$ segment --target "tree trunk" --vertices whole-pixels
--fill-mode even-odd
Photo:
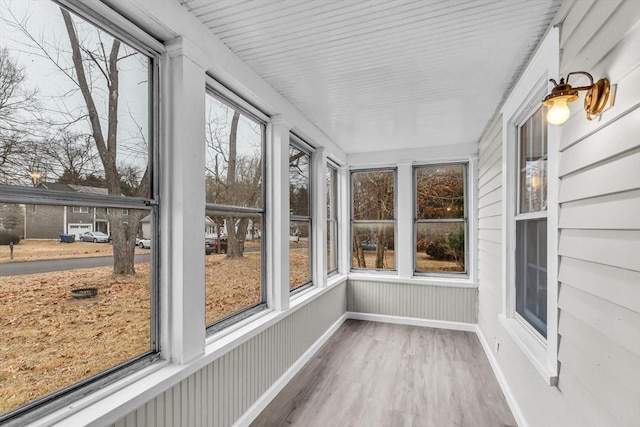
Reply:
[[[376,253],[375,268],[380,269],[384,268],[384,255],[385,249],[384,245],[386,241],[385,237],[384,232],[380,231],[376,238]]]
[[[362,268],[366,268],[366,263],[364,255],[364,252],[357,237],[354,232],[353,241],[353,249],[354,255],[356,258],[357,263],[357,267]]]
[[[232,205],[236,204],[235,194],[236,188],[237,143],[237,131],[240,114],[235,110],[232,119],[229,140],[229,155],[227,175],[227,194],[230,196],[228,202]],[[227,254],[227,258],[239,258],[243,257],[244,247],[244,240],[245,236],[239,226],[236,229],[236,218],[231,217],[227,217],[226,222],[228,238]]]
[[[63,18],[72,50],[72,59],[77,79],[77,83],[84,99],[87,109],[93,137],[104,169],[107,188],[110,195],[121,195],[120,182],[116,159],[117,150],[118,110],[119,88],[119,71],[117,65],[120,43],[116,38],[114,40],[109,53],[108,66],[105,77],[108,89],[108,113],[107,136],[105,140],[98,112],[91,91],[91,87],[87,80],[82,57],[80,44],[69,12],[61,8]],[[113,274],[135,274],[134,258],[135,243],[139,222],[143,213],[139,212],[135,215],[138,219],[128,218],[128,224],[123,224],[122,219],[116,216],[116,220],[111,222],[114,262]],[[141,184],[142,190],[147,188],[148,165]]]

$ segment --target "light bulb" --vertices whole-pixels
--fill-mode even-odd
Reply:
[[[552,124],[557,125],[563,124],[570,116],[571,112],[565,100],[559,99],[554,102],[552,107],[549,110],[547,114],[547,121]]]

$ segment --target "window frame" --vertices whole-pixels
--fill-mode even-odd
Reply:
[[[547,174],[547,339],[543,339],[515,316],[515,262],[516,234],[515,226],[517,173],[518,165],[515,148],[518,141],[518,128],[540,105],[542,99],[552,86],[548,79],[558,79],[559,69],[559,28],[551,28],[543,40],[502,108],[502,163],[503,167],[502,180],[502,309],[498,318],[502,326],[549,386],[557,386],[558,382],[558,268],[558,165],[560,130],[559,126],[547,125],[547,151],[548,155]]]
[[[206,311],[205,315],[205,332],[207,338],[243,320],[267,309],[267,301],[268,295],[266,270],[267,262],[267,243],[268,233],[266,229],[267,203],[266,178],[267,174],[267,167],[266,154],[268,117],[255,107],[211,77],[206,75],[205,97],[210,96],[217,101],[241,113],[261,126],[261,137],[262,141],[261,148],[261,164],[262,168],[261,175],[262,183],[261,187],[262,208],[256,208],[217,204],[206,201],[206,195],[204,195],[205,203],[205,209],[202,215],[206,216],[208,211],[227,212],[231,214],[235,213],[246,216],[255,217],[260,217],[261,225],[260,251],[261,259],[261,301],[215,320],[211,323],[206,324]],[[206,257],[204,244],[201,253]],[[203,285],[206,293],[206,274]],[[206,150],[206,143],[204,149]]]
[[[412,248],[413,254],[413,275],[417,277],[467,278],[470,278],[470,245],[469,238],[470,234],[469,201],[469,192],[470,188],[469,181],[469,161],[451,161],[453,162],[433,163],[422,163],[413,165],[412,171],[413,187],[413,244]],[[417,219],[417,175],[418,169],[426,167],[435,167],[456,166],[458,165],[463,166],[463,185],[464,211],[462,219]],[[463,222],[464,228],[465,262],[464,260],[465,270],[460,272],[417,271],[417,232],[418,224],[423,223],[444,223],[456,223]]]
[[[349,239],[350,255],[349,266],[350,272],[355,273],[390,274],[398,274],[398,261],[397,257],[398,247],[397,237],[398,233],[398,166],[390,166],[388,167],[364,168],[355,168],[349,170],[349,212],[350,220]],[[379,172],[386,172],[384,171],[392,172],[394,181],[393,186],[394,195],[393,199],[394,207],[394,218],[391,220],[354,220],[353,185],[353,176],[358,173]],[[392,223],[394,231],[394,269],[361,268],[353,266],[353,261],[354,254],[353,251],[353,236],[354,224],[359,223]]]
[[[72,213],[88,214],[89,212],[89,207],[87,206],[72,206]]]
[[[309,156],[309,171],[308,194],[308,215],[299,215],[291,213],[291,208],[289,215],[289,224],[294,221],[299,222],[308,222],[309,238],[309,247],[308,251],[309,263],[309,281],[297,285],[289,290],[291,296],[306,289],[314,286],[314,266],[313,257],[320,255],[314,253],[314,231],[313,233],[314,222],[313,218],[314,214],[314,196],[315,198],[314,185],[315,182],[314,177],[315,169],[313,165],[314,161],[315,150],[312,146],[292,132],[290,132],[289,146],[297,149]]]
[[[515,204],[515,211],[513,215],[514,229],[513,227],[515,248],[516,253],[514,257],[513,266],[516,273],[519,261],[517,255],[517,250],[523,242],[518,241],[517,236],[517,228],[519,223],[525,223],[545,219],[547,226],[547,235],[548,233],[548,210],[546,206],[543,210],[523,212],[521,206],[523,196],[521,175],[522,176],[522,145],[521,130],[526,124],[538,111],[542,112],[544,121],[548,129],[549,125],[544,117],[544,108],[541,104],[538,109],[534,108],[516,125],[516,142],[514,150],[516,165],[516,173],[515,194],[514,198]],[[541,334],[530,321],[517,311],[517,297],[520,286],[526,286],[526,284],[518,283],[517,274],[513,282],[514,287],[513,294],[513,317],[517,320],[533,334],[539,341],[546,342],[546,337]],[[545,158],[548,162],[549,154],[549,147],[547,142],[547,150],[545,153]],[[548,171],[545,169],[546,177],[548,180]],[[546,274],[548,279],[548,267]]]
[[[148,154],[149,182],[149,192],[147,197],[124,197],[117,195],[92,194],[54,190],[43,191],[36,188],[0,184],[0,203],[21,204],[35,213],[38,205],[68,207],[79,208],[77,213],[89,213],[91,208],[109,208],[149,210],[152,218],[151,237],[156,243],[156,247],[160,247],[160,194],[159,181],[160,159],[159,155],[160,135],[160,106],[161,58],[165,50],[164,46],[148,34],[110,9],[89,7],[78,0],[49,0],[54,4],[64,8],[76,17],[117,39],[148,58],[148,69],[149,87],[147,103],[149,135]],[[150,253],[150,277],[149,350],[96,374],[56,390],[46,395],[39,397],[0,415],[0,423],[9,427],[27,424],[71,404],[84,396],[95,392],[151,365],[161,358],[160,325],[160,285],[159,281],[160,251],[156,250]],[[87,212],[81,212],[82,208],[86,208]]]
[[[334,269],[330,269],[329,257],[327,257],[327,263],[326,268],[328,277],[329,277],[339,274],[339,267],[341,251],[339,241],[340,243],[339,204],[339,166],[328,158],[327,163],[327,172],[332,175],[331,188],[328,188],[327,197],[332,199],[327,201],[328,208],[328,214],[326,219],[327,223],[332,223],[336,231],[336,235],[334,240],[330,240],[330,226],[327,230],[327,238],[329,242],[331,242],[336,264]]]

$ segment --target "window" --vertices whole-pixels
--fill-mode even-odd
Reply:
[[[338,192],[338,185],[337,181],[338,173],[337,168],[331,164],[329,164],[327,170],[327,266],[326,264],[328,274],[336,273],[338,269],[338,222],[337,218]]]
[[[154,156],[155,129],[151,98],[158,92],[155,75],[158,53],[131,38],[114,24],[96,24],[52,2],[42,1],[4,2],[0,10],[0,81],[12,86],[0,92],[0,146],[5,144],[6,161],[0,162],[0,211],[6,211],[3,233],[15,240],[14,259],[27,263],[43,259],[59,260],[53,271],[25,275],[16,271],[0,280],[0,367],[0,424],[29,425],[32,417],[46,413],[79,396],[84,396],[158,356],[156,259],[158,203],[156,186],[147,177],[156,175]],[[137,238],[144,217],[150,218],[147,224],[152,242],[150,256],[134,260]],[[106,211],[119,213],[128,208],[127,227],[119,214],[107,218],[113,244],[108,244],[109,236],[98,229],[94,215],[73,215]],[[103,267],[87,268],[86,256],[109,256],[113,263]],[[85,245],[65,244],[88,232],[93,232]],[[76,263],[64,262],[77,257]]]
[[[551,28],[541,43],[514,89],[505,101],[502,111],[502,151],[504,184],[502,188],[502,227],[504,234],[502,245],[502,264],[504,271],[502,283],[502,312],[499,317],[500,323],[532,365],[550,386],[557,385],[558,377],[558,205],[558,163],[560,128],[548,125],[544,116],[546,112],[539,102],[549,90],[549,79],[558,79],[560,53],[558,28]]]
[[[265,134],[265,123],[262,118],[248,111],[249,106],[242,106],[223,97],[216,92],[208,91],[206,98],[205,135],[206,149],[205,172],[206,210],[203,218],[202,229],[205,239],[205,305],[206,324],[211,332],[265,307],[265,289],[263,249],[264,197],[263,183],[264,179],[263,157]]]
[[[449,164],[447,165],[422,166],[414,168],[415,190],[415,273],[466,273],[467,239],[466,186],[466,164]]]
[[[303,142],[293,137],[289,149],[289,189],[290,211],[289,239],[290,243],[289,257],[290,287],[292,291],[311,283],[311,260],[310,256],[311,242],[311,201],[310,189],[311,157],[310,150]]]
[[[373,171],[356,171],[351,174],[352,208],[352,269],[395,270],[395,170],[375,170]]]
[[[516,226],[515,268],[516,272],[515,289],[515,312],[545,338],[547,330],[547,151],[547,125],[543,108],[539,108],[526,122],[519,127],[517,154],[518,161]]]
[[[129,210],[127,209],[122,209],[122,215],[126,216],[129,215]]]

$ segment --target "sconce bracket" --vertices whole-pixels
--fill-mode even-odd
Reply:
[[[587,114],[587,119],[592,120],[595,115],[602,113],[606,105],[610,92],[610,82],[606,77],[597,81],[586,93],[584,103],[584,108]]]

